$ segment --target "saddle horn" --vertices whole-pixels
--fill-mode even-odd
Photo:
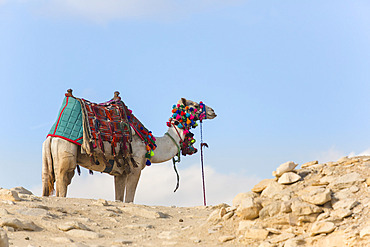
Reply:
[[[65,96],[72,97],[73,97],[72,92],[73,90],[72,89],[68,89],[66,94],[65,95]]]
[[[115,91],[114,94],[114,98],[112,99],[116,100],[120,100],[121,98],[119,96],[120,92],[119,91]]]

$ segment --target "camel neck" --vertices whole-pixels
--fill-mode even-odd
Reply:
[[[169,135],[165,134],[164,136],[160,137],[156,137],[156,143],[157,147],[155,151],[155,155],[151,158],[151,162],[154,163],[159,163],[164,162],[170,160],[177,155],[178,151],[178,146],[180,146],[180,142],[184,139],[184,134],[182,129],[177,128],[173,126],[170,126],[167,132],[168,134]],[[176,146],[174,142],[178,143],[177,144]]]

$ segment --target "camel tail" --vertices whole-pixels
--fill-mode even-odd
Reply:
[[[43,189],[42,195],[44,196],[48,196],[52,194],[54,190],[55,177],[53,165],[53,161],[51,151],[51,143],[52,139],[53,138],[49,137],[44,141],[42,149],[42,191]]]

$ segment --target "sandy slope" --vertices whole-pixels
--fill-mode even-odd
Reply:
[[[7,233],[10,246],[140,246],[215,246],[219,243],[218,239],[227,227],[214,226],[205,222],[214,207],[156,207],[130,204],[101,200],[79,199],[72,198],[38,197],[31,195],[19,194],[22,199],[21,201],[0,201],[0,222],[6,222],[11,225],[12,220],[17,219],[26,224],[35,223],[34,231],[26,230],[12,226],[3,226]],[[235,246],[235,243],[224,243],[223,246]],[[68,227],[73,229],[67,231]],[[230,228],[235,227],[230,224]]]

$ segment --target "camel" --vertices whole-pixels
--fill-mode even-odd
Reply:
[[[74,176],[77,165],[81,166],[90,170],[101,171],[91,163],[88,155],[80,153],[82,147],[61,138],[49,136],[43,143],[42,148],[42,196],[48,196],[54,191],[54,183],[56,183],[55,194],[58,197],[66,197],[67,193],[67,188]],[[138,136],[134,134],[131,141],[133,157],[136,162],[137,166],[130,165],[130,173],[122,172],[122,174],[114,174],[115,200],[122,201],[129,203],[134,201],[135,194],[138,182],[142,171],[146,166],[146,145]],[[155,151],[155,155],[151,158],[151,163],[161,163],[170,160],[179,153],[179,146],[188,131],[180,128],[174,124],[175,120],[170,118],[170,122],[166,123],[169,127],[167,133],[161,137],[156,137],[156,141],[157,147]],[[198,103],[183,98],[178,101],[178,104],[194,108],[199,107]],[[211,107],[204,105],[205,109],[205,119],[212,119],[217,116]]]

